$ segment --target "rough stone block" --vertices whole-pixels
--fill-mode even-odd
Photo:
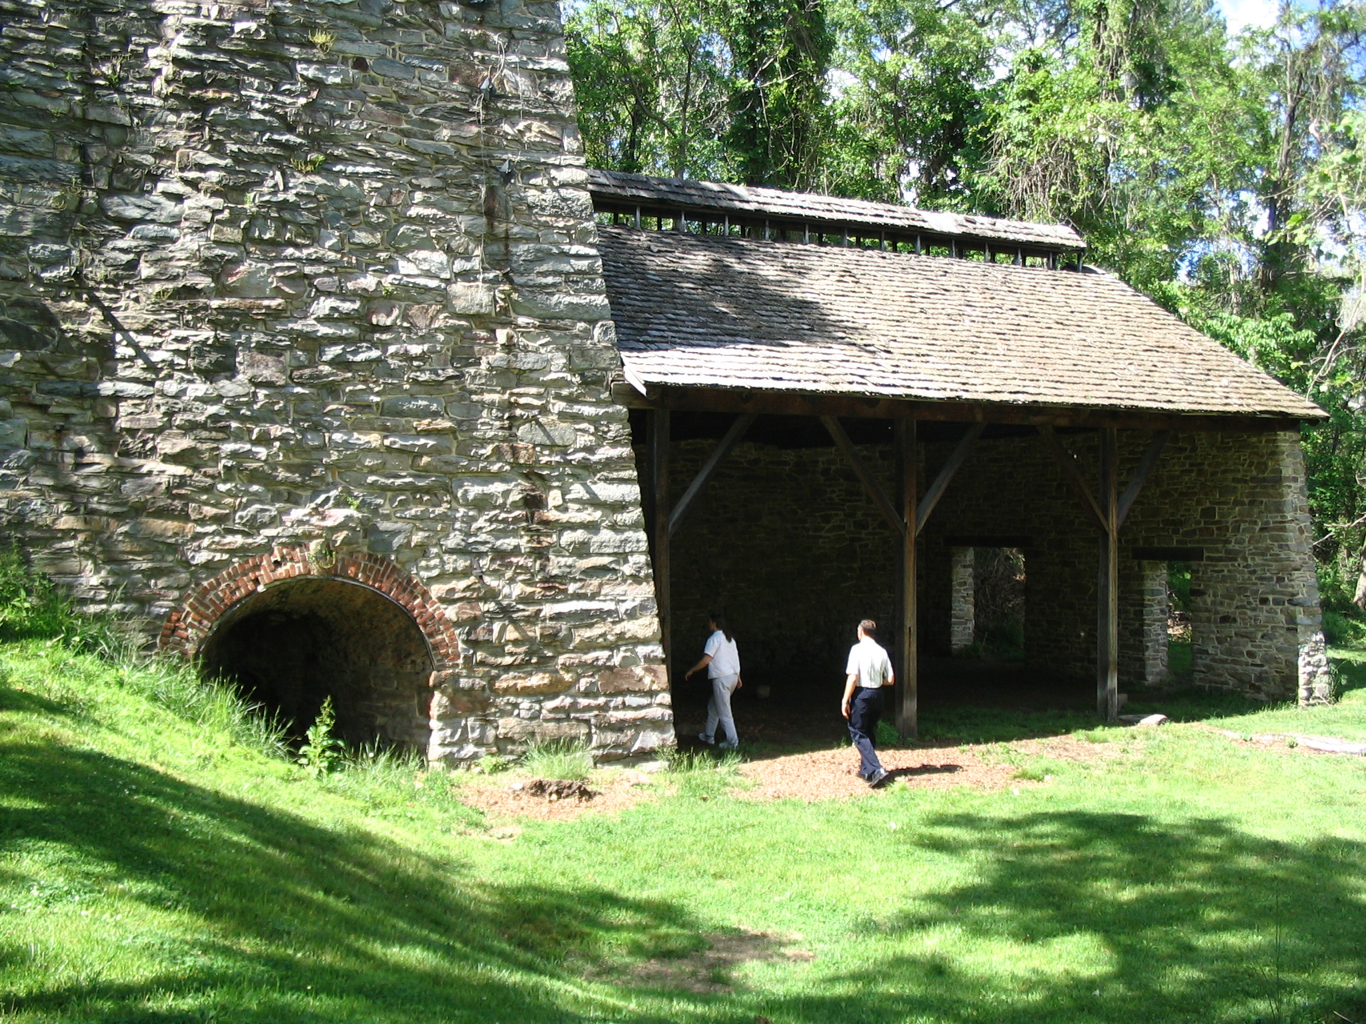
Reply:
[[[530,674],[512,673],[503,676],[494,683],[495,692],[501,694],[542,694],[563,692],[573,687],[575,681],[573,677],[549,672],[538,672]]]

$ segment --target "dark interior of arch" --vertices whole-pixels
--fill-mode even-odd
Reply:
[[[244,600],[225,615],[201,650],[201,669],[206,677],[227,679],[249,700],[277,717],[292,739],[301,739],[329,695],[333,698],[337,736],[351,745],[374,743],[424,749],[428,738],[431,660],[425,640],[412,617],[389,599],[363,586],[337,580],[307,579],[283,582]]]

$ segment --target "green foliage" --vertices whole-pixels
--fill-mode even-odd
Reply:
[[[494,753],[485,753],[470,769],[477,774],[499,774],[509,771],[514,765],[514,761],[510,758]]]
[[[819,183],[824,191],[884,201],[899,201],[904,188],[910,188],[918,204],[930,208],[972,205],[965,189],[969,171],[981,165],[980,130],[986,107],[985,86],[992,81],[995,54],[991,9],[980,3],[946,5],[927,0],[834,0],[831,17],[837,41],[835,64],[846,85],[831,99],[831,138]]]
[[[725,148],[741,182],[808,191],[816,181],[826,132],[825,84],[834,43],[826,19],[826,0],[731,0],[723,17],[723,31],[730,52],[731,74],[730,105],[731,121]]]
[[[1330,608],[1323,611],[1323,631],[1326,639],[1330,644],[1353,645],[1366,643],[1366,623],[1360,619]]]
[[[1167,671],[1169,679],[1174,683],[1189,682],[1193,677],[1193,644],[1190,640],[1183,641],[1173,640],[1168,642],[1168,658]]]
[[[335,770],[342,764],[344,756],[344,743],[332,734],[335,727],[335,712],[331,695],[325,698],[316,718],[306,731],[305,738],[295,761],[311,775],[316,776],[327,774]]]
[[[0,640],[42,639],[61,644],[69,649],[113,654],[123,652],[128,646],[127,634],[110,615],[96,616],[78,613],[71,600],[51,580],[28,565],[20,551],[12,546],[0,548]]]
[[[525,772],[541,778],[580,781],[586,779],[594,767],[591,752],[584,744],[566,741],[556,741],[532,745],[520,759],[519,765]]]
[[[1173,609],[1189,613],[1191,609],[1192,566],[1190,562],[1174,561],[1168,563],[1167,586],[1170,604]]]
[[[742,761],[740,755],[733,751],[720,753],[707,750],[692,752],[673,750],[668,757],[666,770],[663,774],[664,781],[674,787],[681,796],[711,800],[742,784],[738,769]]]

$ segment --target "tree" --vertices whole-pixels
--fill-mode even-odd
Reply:
[[[1088,256],[1329,410],[1329,420],[1304,432],[1318,550],[1328,592],[1352,595],[1366,608],[1366,154],[1366,0],[1323,0],[1312,10],[1284,3],[1275,26],[1230,40],[1213,0],[681,0],[633,5],[624,0],[590,0],[570,21],[570,51],[590,159],[604,166],[716,178],[1075,225],[1088,238]]]
[[[894,202],[909,194],[923,207],[972,206],[973,197],[965,193],[965,168],[980,163],[975,130],[983,116],[984,88],[992,79],[999,25],[995,23],[997,5],[946,4],[933,0],[835,0],[831,18],[838,42],[834,63],[841,86],[832,104],[831,144],[820,182],[829,192]]]
[[[826,82],[834,42],[826,17],[826,0],[734,0],[727,15],[725,36],[730,48],[732,69],[731,123],[726,146],[741,182],[807,191],[816,182],[824,148],[826,120]]]
[[[729,126],[729,52],[716,30],[713,6],[696,0],[667,0],[630,6],[609,0],[594,0],[571,14],[566,24],[568,58],[580,107],[580,125],[589,162],[595,166],[622,171],[684,176],[724,173],[721,141]]]

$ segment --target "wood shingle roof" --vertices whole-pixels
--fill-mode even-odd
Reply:
[[[1021,222],[983,216],[921,210],[907,206],[725,183],[663,178],[594,169],[588,170],[589,188],[598,210],[625,210],[637,207],[656,212],[681,211],[687,216],[719,218],[725,215],[750,222],[770,220],[775,224],[808,224],[815,230],[863,232],[874,238],[881,231],[901,237],[923,235],[926,241],[956,239],[971,244],[990,244],[1007,251],[1015,247],[1073,253],[1085,249],[1085,240],[1067,225]]]
[[[598,228],[605,280],[627,379],[636,386],[703,387],[944,402],[1131,410],[1169,414],[1314,419],[1324,416],[1319,408],[1107,274],[1009,265],[865,249],[789,244],[723,236],[643,231],[605,226]]]

